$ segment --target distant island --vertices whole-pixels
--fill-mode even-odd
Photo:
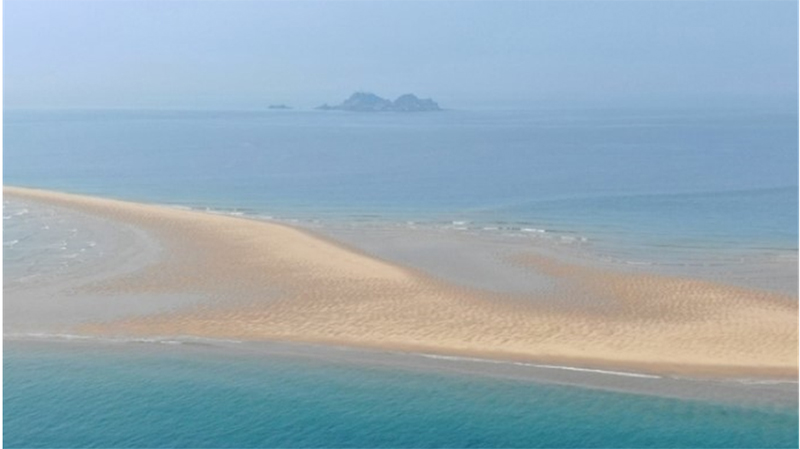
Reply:
[[[442,110],[437,103],[431,99],[421,99],[413,94],[405,94],[392,101],[367,92],[358,92],[353,94],[346,100],[340,104],[333,106],[326,104],[315,108],[321,110],[338,110],[358,112],[416,112],[439,111]]]
[[[286,110],[291,109],[293,108],[284,104],[272,104],[274,105],[269,105],[268,108],[269,109]]]

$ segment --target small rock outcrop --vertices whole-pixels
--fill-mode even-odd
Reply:
[[[393,110],[400,112],[411,112],[434,111],[442,110],[437,103],[431,99],[421,99],[412,94],[405,94],[397,98],[393,103]]]
[[[320,110],[338,110],[358,112],[413,112],[440,111],[441,109],[437,103],[431,99],[421,99],[413,94],[406,94],[399,97],[394,101],[383,98],[371,93],[363,92],[358,92],[353,94],[346,100],[339,105],[333,106],[326,104],[316,108]]]

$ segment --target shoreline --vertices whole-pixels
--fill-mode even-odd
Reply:
[[[197,295],[204,299],[168,312],[86,323],[76,329],[86,334],[105,335],[184,335],[331,344],[403,351],[425,349],[435,355],[474,356],[516,361],[573,361],[574,367],[635,368],[645,373],[674,373],[713,377],[750,376],[772,378],[797,378],[797,303],[782,295],[714,284],[654,276],[614,278],[608,273],[575,269],[557,261],[539,258],[527,266],[540,276],[570,284],[568,288],[545,287],[546,293],[506,294],[434,280],[420,270],[400,266],[309,231],[270,222],[38,190],[4,187],[4,194],[76,210],[147,230],[166,246],[166,257],[147,268],[78,290],[80,294]],[[687,294],[704,304],[676,303],[676,292]],[[644,292],[649,304],[631,304],[631,297]],[[670,340],[688,332],[690,338],[670,346]],[[596,304],[586,302],[598,293],[603,299]],[[626,283],[632,279],[639,284],[632,290]],[[715,336],[723,341],[702,342]],[[684,349],[694,338],[701,341]],[[662,312],[668,319],[661,319],[655,313]],[[746,319],[756,313],[759,320]],[[735,324],[735,332],[724,329]]]
[[[616,371],[539,363],[518,362],[411,352],[399,352],[347,346],[269,341],[252,341],[220,340],[197,337],[139,338],[122,339],[63,334],[59,335],[11,335],[4,335],[4,342],[22,347],[58,346],[65,345],[74,349],[105,350],[120,348],[127,351],[169,354],[173,351],[189,351],[205,356],[225,356],[233,360],[250,358],[288,360],[307,360],[333,365],[341,365],[373,369],[399,370],[411,373],[459,376],[532,383],[602,391],[749,407],[786,407],[793,410],[797,406],[798,382],[794,380],[768,380],[747,378],[725,379],[645,374],[627,371]]]

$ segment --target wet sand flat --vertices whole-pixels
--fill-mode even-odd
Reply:
[[[85,296],[116,298],[190,296],[202,299],[167,311],[109,319],[88,318],[73,328],[76,332],[105,335],[188,335],[261,341],[279,340],[515,360],[537,361],[593,367],[618,367],[648,372],[724,376],[797,377],[798,322],[796,297],[698,280],[648,274],[624,273],[577,265],[532,253],[515,258],[514,265],[548,281],[548,288],[534,291],[495,291],[436,279],[412,267],[400,266],[305,231],[280,224],[170,208],[36,190],[4,187],[4,195],[72,209],[141,229],[158,240],[163,249],[158,260],[138,270],[87,283],[74,290]]]

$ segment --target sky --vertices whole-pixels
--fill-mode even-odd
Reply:
[[[283,103],[302,108],[337,103],[355,91],[369,91],[390,98],[409,92],[433,98],[446,107],[461,108],[681,106],[783,104],[796,109],[798,90],[798,13],[796,1],[356,1],[58,1],[5,0],[3,34],[4,107],[9,108],[79,108],[83,107],[148,108],[262,108],[269,104]]]

